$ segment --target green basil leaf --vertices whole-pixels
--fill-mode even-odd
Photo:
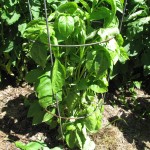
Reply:
[[[66,76],[66,73],[65,68],[58,59],[56,59],[54,65],[52,75],[52,87],[54,94],[56,94],[59,98],[60,100],[62,99],[61,96],[59,96],[60,92],[62,92],[62,87],[64,84]]]
[[[25,38],[32,40],[36,40],[42,33],[43,35],[43,32],[47,34],[46,26],[46,22],[44,20],[40,20],[41,19],[37,20],[33,20],[30,22],[28,24],[25,31],[24,30],[23,37],[27,37]],[[52,35],[56,34],[55,33],[52,26],[50,24],[49,26],[50,34]]]
[[[44,114],[42,122],[46,122],[52,119],[54,116],[52,114],[55,114],[56,111],[56,109],[54,108],[52,110],[49,110],[51,113],[49,113],[47,112]],[[51,113],[53,113],[51,114]]]
[[[30,51],[32,59],[38,64],[42,67],[44,68],[46,64],[47,60],[47,49],[46,45],[38,42],[37,42],[33,43],[33,44]]]
[[[109,17],[111,12],[108,8],[104,7],[100,7],[100,8],[94,10],[90,15],[90,19],[93,20],[98,20],[103,19]]]
[[[106,20],[104,26],[107,27],[108,27],[113,20],[116,14],[117,7],[116,2],[116,0],[103,0],[105,1],[111,5],[111,12],[109,18],[108,20],[107,18],[107,22]]]
[[[58,29],[60,33],[60,35],[61,33],[63,37],[67,38],[73,33],[74,29],[74,21],[73,17],[69,16],[60,16],[58,22]]]
[[[40,105],[38,101],[34,101],[34,102],[30,104],[29,110],[27,116],[28,117],[33,117],[32,124],[35,125],[42,123],[43,117],[45,113]]]
[[[111,61],[110,53],[107,51],[108,50],[102,47],[100,47],[98,48],[93,50],[87,54],[87,58],[86,67],[90,74],[91,73],[93,72],[97,77],[99,77],[104,74],[106,70],[110,67]]]
[[[105,86],[101,81],[101,85],[98,85],[94,84],[89,87],[91,90],[97,93],[103,93],[107,92],[108,89],[107,86]]]
[[[45,108],[51,105],[52,104],[53,104],[52,88],[50,71],[45,72],[42,76],[39,77],[35,84],[35,90],[36,90],[40,105],[44,108]]]
[[[99,32],[98,30],[98,35],[99,35],[102,41],[106,40],[110,38],[114,37],[119,34],[119,29],[116,27],[111,27],[109,28],[100,28]]]
[[[70,148],[74,148],[74,147],[76,144],[76,136],[74,131],[70,131],[69,133],[65,135],[65,139],[67,144]]]
[[[25,77],[25,79],[28,83],[32,83],[36,82],[36,81],[40,75],[41,76],[44,72],[45,71],[41,68],[36,68],[38,69],[34,69],[30,71],[29,71]]]
[[[63,4],[58,7],[58,11],[62,13],[64,12],[67,13],[72,14],[76,11],[78,7],[77,3],[73,2],[68,2],[64,4]]]
[[[92,115],[85,119],[84,118],[84,123],[89,132],[93,133],[97,132],[100,128],[102,123],[102,112],[99,110],[95,110],[95,108],[91,106],[87,109],[88,114],[93,113]]]

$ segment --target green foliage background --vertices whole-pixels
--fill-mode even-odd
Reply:
[[[118,74],[119,75],[114,78],[114,83],[117,83],[118,88],[119,87],[126,84],[128,82],[139,81],[143,81],[145,84],[144,80],[149,81],[150,73],[150,58],[149,60],[150,54],[150,27],[149,29],[150,21],[150,2],[147,0],[131,0],[131,1],[127,3],[127,8],[125,14],[125,16],[121,33],[123,36],[125,41],[124,44],[125,49],[128,51],[129,59],[125,64],[123,64],[117,63],[117,64],[114,69],[114,75]]]

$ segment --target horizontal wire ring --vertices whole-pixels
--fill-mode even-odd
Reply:
[[[99,107],[99,105],[98,105],[95,110],[91,113],[85,116],[77,117],[65,117],[59,116],[55,114],[53,114],[53,113],[46,109],[45,110],[46,112],[57,118],[60,118],[66,120],[77,120],[86,118],[92,115],[92,113],[93,115],[95,111],[96,112]],[[103,107],[101,106],[105,103],[101,103],[100,107]]]
[[[108,42],[114,38],[116,37],[112,37],[110,38],[107,40],[106,40],[99,42],[92,43],[84,44],[73,45],[69,45],[57,44],[59,45],[55,44],[46,44],[51,46],[54,47],[83,47],[87,46],[98,45],[99,44]],[[37,41],[31,40],[29,41],[35,42]],[[39,42],[37,42],[43,44],[45,43]]]

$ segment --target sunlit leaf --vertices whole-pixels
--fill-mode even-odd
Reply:
[[[68,2],[64,4],[63,4],[58,7],[58,11],[62,13],[62,12],[66,12],[67,13],[72,14],[76,11],[78,7],[77,3],[73,2]]]
[[[74,30],[74,20],[72,16],[61,16],[58,21],[58,29],[60,33],[61,35],[62,33],[62,36],[66,37],[66,38],[71,35],[71,34]]]
[[[51,105],[52,103],[53,105],[53,96],[52,91],[51,76],[50,71],[47,71],[47,72],[43,74],[43,75],[39,77],[35,84],[35,89],[37,93],[39,100],[40,105],[45,108]]]

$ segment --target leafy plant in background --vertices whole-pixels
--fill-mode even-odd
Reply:
[[[150,73],[150,58],[149,60],[150,52],[149,50],[150,46],[150,42],[149,35],[150,31],[149,27],[150,21],[150,13],[149,9],[150,5],[150,2],[146,0],[130,0],[132,1],[128,2],[124,20],[123,25],[122,32],[121,32],[124,37],[125,41],[124,43],[125,47],[125,48],[128,52],[130,59],[124,64],[117,63],[117,64],[114,69],[114,75],[119,73],[119,76],[116,76],[116,79],[114,79],[114,83],[120,83],[120,85],[119,86],[124,84],[125,85],[129,80],[129,82],[136,81],[140,81],[144,80],[149,77]]]
[[[23,74],[26,69],[26,62],[24,58],[25,57],[25,53],[26,52],[22,51],[22,38],[21,38],[18,30],[18,26],[20,22],[24,22],[28,20],[27,19],[24,14],[27,12],[23,11],[25,7],[21,7],[27,5],[21,5],[21,2],[18,0],[13,1],[9,0],[6,1],[2,0],[0,4],[1,5],[0,12],[1,17],[0,29],[1,33],[0,34],[0,46],[1,44],[0,53],[0,65],[1,69],[0,72],[0,76],[3,76],[2,79],[3,82],[4,76],[2,72],[5,72],[10,75],[13,76],[18,74],[18,77],[21,79],[23,76]]]
[[[150,12],[149,8],[150,6],[150,2],[147,0],[130,0],[132,1],[128,2],[127,7],[125,12],[125,16],[121,33],[123,36],[125,41],[124,42],[124,46],[129,56],[129,60],[126,61],[124,65],[119,62],[115,65],[112,75],[113,78],[112,83],[110,88],[120,88],[120,100],[122,104],[126,107],[129,107],[129,105],[132,105],[132,109],[135,110],[139,111],[140,109],[145,111],[141,111],[145,116],[149,116],[149,112],[146,107],[145,109],[141,103],[137,102],[136,97],[137,99],[137,95],[135,91],[136,86],[135,83],[141,83],[142,81],[141,88],[142,88],[149,93],[149,84],[148,84],[150,80],[150,58],[149,60],[150,52],[149,50],[150,46],[150,37],[149,39],[150,29],[149,27],[150,23]],[[128,101],[126,97],[127,90],[130,95],[131,96],[133,101]]]
[[[138,103],[137,100],[138,95],[137,94],[137,88],[138,90],[141,89],[141,85],[142,83],[138,81],[133,81],[135,82],[131,82],[129,83],[125,86],[119,88],[119,94],[118,99],[121,103],[121,104],[127,108],[130,108],[131,105],[135,107],[136,107]]]
[[[27,22],[29,22],[31,18],[33,19],[42,18],[44,14],[42,2],[38,0],[34,0],[30,1],[31,13],[31,17],[30,15],[29,8],[29,4],[27,1],[15,0],[1,0],[0,5],[0,17],[1,15],[0,22],[0,69],[0,81],[3,82],[7,75],[10,76],[14,77],[20,81],[22,81],[28,69],[32,69],[35,65],[34,61],[29,57],[28,53],[27,40],[23,38],[21,34],[24,30],[27,24]],[[52,7],[49,7],[48,11],[51,11]]]
[[[123,42],[122,36],[119,33],[118,26],[119,22],[116,16],[117,9],[121,11],[123,3],[122,1],[118,1],[112,0],[99,1],[95,0],[91,1],[77,0],[72,2],[64,1],[59,2],[51,1],[47,1],[52,7],[52,11],[48,18],[51,44],[58,45],[58,44],[66,46],[52,46],[52,56],[50,55],[47,31],[45,20],[41,19],[35,19],[28,23],[25,29],[22,33],[22,37],[26,38],[30,41],[28,45],[29,49],[29,56],[37,63],[37,67],[29,72],[26,77],[26,79],[29,83],[33,83],[38,99],[31,103],[29,108],[28,117],[33,117],[33,124],[35,125],[42,122],[49,124],[50,128],[56,128],[59,124],[58,133],[59,133],[58,138],[62,140],[62,137],[71,149],[78,146],[81,149],[89,149],[90,144],[90,149],[94,149],[94,144],[89,137],[88,134],[97,132],[101,126],[103,107],[103,99],[99,99],[97,95],[107,92],[108,86],[108,70],[112,71],[113,67],[117,61],[123,62],[129,57],[122,46]],[[96,44],[90,45],[90,44],[95,42],[103,42],[100,44]],[[72,47],[65,45],[81,45]],[[98,26],[93,23],[98,21]],[[85,46],[87,42],[89,45]]]

